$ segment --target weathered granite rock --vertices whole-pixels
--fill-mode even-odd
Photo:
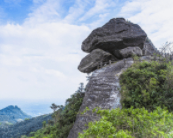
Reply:
[[[121,54],[123,58],[132,57],[133,55],[142,56],[142,50],[138,47],[127,47],[127,48],[120,50],[120,54]]]
[[[107,23],[103,26],[92,31],[92,33],[83,41],[82,46],[82,50],[91,54],[87,55],[81,62],[78,68],[81,72],[89,73],[93,71],[92,75],[90,78],[86,88],[85,96],[83,100],[82,106],[80,108],[79,112],[83,112],[87,106],[90,110],[83,114],[78,114],[75,122],[69,134],[68,138],[78,138],[78,133],[82,133],[87,128],[86,123],[99,119],[99,117],[92,113],[91,110],[99,106],[102,109],[106,109],[121,108],[120,98],[121,99],[119,78],[122,72],[132,65],[135,61],[131,58],[126,58],[135,55],[139,56],[146,55],[151,55],[158,51],[151,42],[147,41],[147,36],[145,32],[141,29],[139,25],[128,22],[123,18],[115,18],[117,19],[112,19]],[[96,70],[99,62],[108,61],[113,54],[117,58],[124,59],[105,67]],[[142,56],[138,61],[146,60],[149,61],[154,57],[150,56]]]
[[[85,57],[84,57],[80,63],[80,66],[79,64],[78,68],[81,72],[88,73],[89,73],[97,69],[97,65],[98,66],[100,62],[106,62],[110,60],[115,60],[115,57],[109,53],[104,51],[100,49],[96,49],[94,50],[89,54]]]
[[[146,41],[144,44],[144,46],[142,50],[143,50],[143,55],[147,56],[148,55],[153,55],[155,53],[159,53],[159,52],[155,47],[151,41]]]
[[[102,109],[106,109],[121,108],[120,99],[121,97],[120,92],[120,88],[119,77],[123,70],[132,65],[134,62],[132,58],[128,58],[125,63],[124,60],[119,61],[116,63],[114,63],[109,66],[104,67],[93,72],[91,77],[90,78],[86,88],[85,96],[81,107],[80,108],[79,112],[82,112],[87,107],[92,110],[93,109],[97,107],[99,107]],[[87,112],[86,114],[82,115],[77,115],[76,121],[74,125],[69,134],[68,138],[77,138],[79,131],[81,134],[84,129],[88,128],[84,125],[88,123],[88,122],[96,120],[98,118],[95,116],[93,116],[91,112]]]
[[[113,19],[112,19],[107,23],[103,26],[92,31],[92,33],[83,41],[82,46],[82,50],[86,52],[90,52],[95,49],[100,48],[98,49],[102,49],[111,53],[118,58],[120,57],[117,54],[120,49],[123,49],[130,46],[131,47],[140,47],[142,50],[147,36],[145,32],[141,29],[139,25],[128,22],[123,18],[115,18]]]

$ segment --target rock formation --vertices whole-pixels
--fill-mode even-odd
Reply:
[[[99,106],[102,109],[106,109],[121,108],[120,99],[121,99],[119,78],[122,72],[132,65],[135,62],[132,57],[134,55],[141,56],[139,60],[150,60],[153,53],[157,52],[156,48],[153,45],[151,41],[148,41],[146,33],[141,29],[139,25],[128,22],[122,18],[115,18],[117,19],[112,19],[102,27],[96,29],[86,38],[82,44],[82,50],[89,53],[81,62],[78,68],[81,72],[88,73],[93,72],[86,87],[85,97],[81,106],[79,112],[83,112],[87,106],[91,110]],[[93,121],[99,118],[90,111],[88,111],[84,114],[78,114],[75,122],[69,134],[68,138],[77,138],[79,132],[81,133],[88,127],[84,124],[88,124],[88,122]],[[105,67],[104,65],[101,68],[97,69],[98,65],[105,62],[108,63]]]
[[[142,56],[142,50],[138,47],[129,47],[125,48],[121,50],[120,49],[120,53],[124,59],[125,58],[132,57],[133,55]]]
[[[90,52],[94,49],[100,48],[106,51],[108,51],[116,56],[118,55],[114,54],[114,51],[126,48],[127,47],[132,47],[137,46],[143,49],[144,44],[147,36],[145,32],[136,24],[130,23],[132,22],[128,22],[123,18],[115,18],[117,19],[112,19],[107,23],[103,26],[94,30],[84,41],[82,44],[82,50],[86,52]]]
[[[89,54],[87,56],[83,58],[78,68],[81,72],[88,73],[93,71],[96,70],[99,64],[99,62],[105,62],[111,60],[115,60],[116,58],[109,53],[100,49],[96,49],[94,50]]]
[[[93,57],[93,51],[97,49],[101,49],[106,52],[112,55],[112,59],[121,59],[129,57],[133,55],[143,56],[146,55],[151,55],[157,51],[151,41],[147,38],[147,34],[142,30],[140,26],[127,21],[123,18],[116,18],[112,19],[107,23],[103,26],[92,31],[92,33],[83,41],[82,46],[82,50],[86,52],[91,53],[83,59],[80,64],[78,68],[81,72],[88,73],[89,73],[96,69],[96,66],[100,63],[98,62],[103,62],[103,60],[109,62],[110,58],[105,58],[95,59],[95,53]],[[129,47],[131,47],[131,50],[129,50]],[[127,54],[127,50],[128,48],[128,52]],[[126,52],[125,54],[123,53]]]

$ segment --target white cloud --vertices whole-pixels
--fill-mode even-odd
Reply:
[[[157,47],[160,47],[162,43],[166,42],[167,41],[173,41],[173,31],[172,27],[173,23],[173,7],[172,9],[173,1],[171,0],[163,0],[165,1],[159,0],[134,0],[130,2],[127,2],[122,9],[120,14],[121,16],[125,16],[127,18],[131,21],[138,24],[146,31],[148,35]]]
[[[34,0],[34,4],[32,11],[21,25],[13,24],[0,25],[0,67],[0,82],[1,94],[0,99],[9,99],[50,100],[53,102],[57,100],[61,101],[66,99],[70,94],[74,93],[80,82],[85,80],[85,74],[81,73],[76,69],[80,61],[86,54],[81,51],[81,44],[82,42],[92,30],[91,29],[101,26],[111,18],[115,17],[117,14],[116,7],[121,9],[119,16],[123,16],[135,23],[137,23],[144,29],[155,44],[159,45],[167,40],[171,41],[173,37],[172,28],[173,23],[172,12],[172,6],[173,2],[169,0],[162,1],[154,0],[134,0],[126,2],[124,6],[121,8],[117,5],[117,1],[111,0],[106,1],[104,0],[94,0],[90,1],[84,0],[76,0],[73,5],[71,5],[69,9],[63,9],[62,3],[65,1],[59,0]],[[67,15],[61,14],[66,10]]]
[[[108,12],[108,9],[116,5],[115,4],[112,0],[96,0],[95,3],[94,7],[93,7],[87,12],[86,12],[84,16],[79,19],[79,21],[83,21],[87,20],[87,19],[97,15],[105,14],[105,12]]]
[[[55,22],[60,20],[61,16],[62,9],[60,4],[61,2],[61,0],[43,0],[45,1],[40,0],[36,2],[35,0],[34,1],[34,5],[32,9],[34,11],[31,13],[29,13],[29,17],[26,20],[25,24],[32,26],[33,25],[48,22],[46,23],[51,22]]]
[[[65,16],[64,21],[64,22],[68,22],[72,23],[76,21],[76,19],[80,18],[85,12],[86,8],[86,7],[88,3],[86,0],[76,0],[74,5],[69,8],[67,16]]]
[[[82,26],[72,25],[67,23],[63,23],[59,21],[52,20],[52,17],[49,18],[49,14],[54,15],[55,10],[51,11],[47,14],[41,12],[44,11],[43,5],[38,9],[34,9],[33,13],[29,15],[24,24],[20,25],[8,24],[0,26],[0,39],[3,41],[0,41],[0,66],[1,64],[0,73],[0,79],[1,95],[0,99],[11,99],[48,100],[52,100],[52,102],[56,100],[64,100],[77,90],[78,85],[81,81],[85,81],[85,74],[80,73],[77,69],[77,67],[81,59],[85,54],[80,50],[81,44],[87,35],[91,30],[86,26]],[[45,7],[49,9],[51,5],[50,0]],[[34,19],[38,17],[38,21]],[[55,5],[52,4],[54,9]]]

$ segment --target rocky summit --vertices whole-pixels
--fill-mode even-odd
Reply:
[[[12,124],[25,120],[27,118],[31,118],[31,116],[30,116],[25,113],[17,106],[15,106],[11,105],[1,110],[0,111],[0,123],[1,123],[0,127],[4,125]]]
[[[148,60],[149,62],[153,58],[153,54],[158,52],[152,43],[147,37],[147,35],[142,28],[138,25],[125,20],[124,18],[116,18],[111,20],[103,26],[92,31],[90,35],[83,41],[82,46],[82,50],[89,53],[87,56],[82,59],[78,68],[81,72],[86,73],[92,73],[90,77],[89,76],[89,81],[86,87],[85,98],[84,96],[83,102],[79,110],[79,113],[76,118],[76,120],[69,134],[68,138],[77,138],[79,133],[83,133],[84,130],[87,129],[87,124],[92,121],[99,119],[99,117],[92,113],[92,109],[98,107],[102,109],[108,109],[121,108],[121,104],[120,102],[121,98],[121,94],[120,92],[121,88],[120,83],[120,75],[129,67],[136,62],[134,56],[139,56],[138,61]],[[86,109],[87,106],[90,109],[83,114],[79,114],[82,112]]]
[[[96,29],[92,31],[90,35],[83,41],[82,46],[82,50],[85,52],[91,53],[83,59],[80,64],[78,68],[81,72],[88,73],[92,72],[97,67],[92,67],[93,69],[87,69],[87,67],[89,68],[93,65],[93,58],[90,60],[92,56],[93,52],[91,52],[97,50],[95,49],[100,49],[112,55],[113,58],[118,60],[129,57],[133,55],[143,56],[150,55],[151,55],[157,51],[152,42],[148,39],[147,35],[142,28],[138,25],[125,20],[124,18],[116,18],[112,19],[107,23],[101,27]],[[94,64],[99,64],[99,62],[103,60],[101,57],[99,61],[97,58],[97,63],[95,62]],[[111,58],[107,58],[107,63],[109,59]],[[132,49],[129,51],[129,47]],[[133,51],[134,52],[129,52],[131,51]],[[122,50],[125,49],[127,50]],[[126,52],[128,53],[123,53]],[[131,53],[130,55],[128,54]]]

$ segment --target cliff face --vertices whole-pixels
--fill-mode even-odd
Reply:
[[[124,71],[129,67],[135,62],[133,58],[126,58],[128,59],[121,60],[101,68],[94,71],[91,76],[87,85],[84,99],[81,107],[80,108],[79,113],[84,111],[87,106],[90,110],[91,110],[97,107],[99,107],[102,109],[108,109],[121,108],[121,104],[120,102],[121,98],[120,89],[120,76],[122,73]],[[99,119],[93,113],[89,111],[82,115],[83,114],[78,114],[76,121],[74,125],[69,134],[68,138],[76,138],[78,137],[78,133],[81,133],[88,127],[84,124],[88,124],[90,122]],[[143,56],[138,59],[142,61],[144,60],[149,61],[153,58],[150,56]]]
[[[92,110],[93,109],[97,107],[99,107],[102,109],[109,109],[121,107],[120,101],[121,97],[120,92],[120,88],[119,77],[123,71],[124,69],[125,71],[127,67],[131,66],[134,62],[132,58],[128,58],[127,60],[126,58],[126,63],[124,63],[124,60],[119,61],[110,65],[108,65],[100,69],[94,71],[91,76],[87,85],[85,95],[82,106],[80,108],[79,112],[82,112],[87,107]],[[80,133],[87,128],[85,125],[86,124],[91,121],[93,121],[98,118],[96,118],[94,117],[91,112],[87,112],[86,114],[82,115],[79,114],[76,119],[76,121],[72,129],[69,134],[68,138],[77,138],[79,131]]]

